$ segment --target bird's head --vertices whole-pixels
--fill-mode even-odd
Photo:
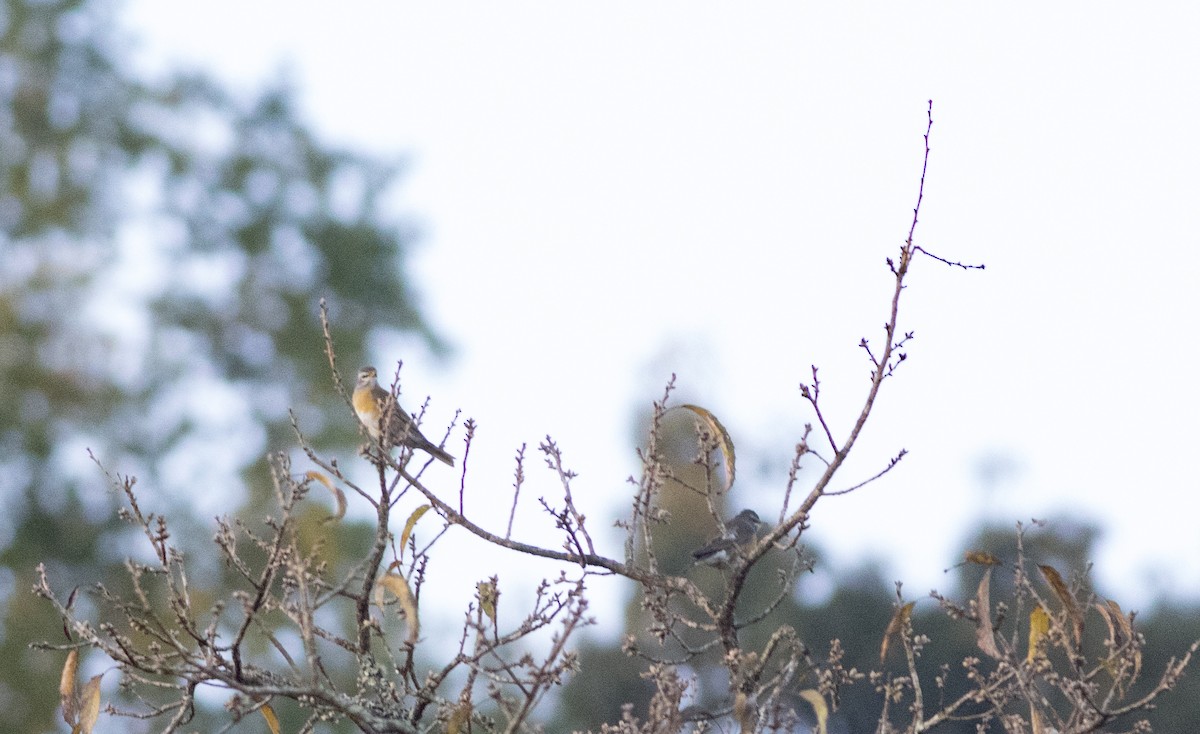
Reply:
[[[750,509],[744,509],[738,514],[738,518],[756,528],[763,523],[756,512]]]
[[[365,366],[358,371],[356,388],[368,388],[373,387],[377,379],[377,370],[372,366]]]

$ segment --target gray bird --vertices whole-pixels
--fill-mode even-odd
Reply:
[[[692,554],[696,563],[718,567],[724,567],[740,553],[739,549],[753,541],[762,522],[756,512],[750,509],[744,509],[726,524],[724,534],[711,540]]]

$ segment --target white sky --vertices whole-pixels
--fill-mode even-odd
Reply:
[[[246,90],[288,68],[307,114],[330,139],[411,161],[398,201],[425,231],[414,265],[428,316],[457,352],[442,365],[416,350],[378,355],[378,362],[405,358],[405,395],[434,395],[430,421],[445,421],[457,406],[480,423],[468,480],[475,504],[505,518],[514,450],[551,433],[581,476],[574,487],[599,527],[627,504],[625,478],[638,470],[631,442],[631,415],[659,396],[670,370],[679,373],[680,395],[711,408],[728,426],[743,458],[744,504],[771,515],[800,429],[811,418],[795,387],[820,365],[829,414],[844,434],[868,386],[861,336],[879,344],[891,285],[884,263],[906,236],[920,171],[926,100],[934,99],[933,149],[918,242],[949,259],[987,264],[982,274],[918,260],[902,305],[902,329],[917,331],[908,362],[888,385],[841,486],[864,479],[902,446],[912,453],[888,478],[854,495],[819,503],[811,534],[841,564],[882,557],[913,598],[951,583],[942,573],[979,517],[1011,522],[1062,512],[1103,522],[1106,532],[1095,571],[1109,593],[1135,609],[1159,593],[1199,593],[1195,411],[1200,401],[1195,375],[1200,182],[1200,4],[754,3],[344,3],[212,1],[194,6],[136,0],[124,17],[143,41],[136,56],[151,69],[173,59],[202,65]],[[984,492],[979,463],[1000,456],[1018,469]],[[554,492],[550,475],[535,470],[529,499]]]

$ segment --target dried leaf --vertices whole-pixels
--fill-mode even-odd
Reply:
[[[1043,607],[1039,605],[1030,612],[1030,625],[1028,643],[1027,661],[1032,661],[1039,655],[1043,654],[1039,647],[1049,631],[1050,625],[1050,617]]]
[[[881,644],[880,653],[880,662],[882,663],[886,658],[890,643],[891,637],[901,635],[910,618],[912,611],[915,605],[915,602],[909,602],[896,609],[887,627]]]
[[[1064,605],[1073,604],[1074,600],[1065,582],[1057,571],[1052,566],[1046,565],[1040,565],[1038,566],[1044,577],[1060,600]]]
[[[324,474],[316,471],[311,470],[306,473],[306,477],[319,482],[328,488],[335,498],[337,506],[336,514],[330,517],[329,520],[341,520],[345,515],[347,507],[347,501],[344,492],[335,486],[331,480]]]
[[[409,633],[405,641],[411,645],[415,644],[419,635],[419,619],[416,603],[406,580],[402,575],[394,573],[388,573],[380,578],[375,593],[375,601],[378,607],[383,608],[383,593],[385,589],[393,594],[399,602],[400,606],[409,628]]]
[[[1118,632],[1115,621],[1111,618],[1111,611],[1108,606],[1102,603],[1095,603],[1095,607],[1108,628],[1109,635],[1108,640],[1112,645],[1114,649],[1120,645]],[[1117,655],[1114,654],[1101,661],[1100,664],[1109,674],[1116,681],[1119,669],[1116,663]]]
[[[1095,607],[1108,628],[1109,634],[1108,638],[1112,643],[1115,648],[1121,644],[1120,637],[1116,624],[1111,615],[1111,609],[1105,604],[1096,602]]]
[[[460,703],[454,710],[450,716],[446,726],[446,734],[458,734],[469,720],[472,711],[471,702],[468,700]]]
[[[1108,628],[1109,634],[1108,640],[1112,645],[1114,649],[1120,646],[1119,637],[1115,621],[1111,618],[1111,610],[1104,604],[1096,602],[1095,607]],[[1118,661],[1119,653],[1115,653],[1100,661],[1100,664],[1115,682],[1118,682],[1119,670]]]
[[[703,420],[710,432],[718,441],[718,446],[721,451],[726,466],[726,484],[723,491],[729,491],[733,484],[736,472],[735,463],[735,449],[731,437],[725,428],[713,414],[705,408],[690,404],[684,404],[682,408],[689,410]]]
[[[259,708],[272,734],[280,734],[280,725],[277,716],[269,704],[265,704]]]
[[[1072,625],[1072,631],[1076,644],[1080,643],[1083,630],[1083,615],[1068,587],[1058,572],[1052,567],[1048,565],[1039,565],[1038,567],[1060,601],[1062,603]]]
[[[1032,734],[1046,734],[1046,731],[1041,719],[1040,715],[1033,701],[1030,701],[1030,705],[1031,717],[1030,715]]]
[[[735,694],[733,706],[734,719],[739,723],[739,730],[741,734],[751,734],[755,731],[758,720],[758,709],[755,699],[739,689]]]
[[[1114,649],[1119,649],[1130,643],[1134,638],[1134,634],[1131,619],[1123,614],[1118,603],[1110,599],[1106,599],[1103,603],[1096,603],[1095,607],[1108,627],[1109,633],[1109,639]],[[1135,647],[1130,650],[1133,657],[1134,670],[1131,679],[1136,680],[1139,676],[1142,663],[1142,651]],[[1117,677],[1117,668],[1113,661],[1122,653],[1118,652],[1108,661],[1104,664],[1106,669],[1115,680]]]
[[[73,609],[79,587],[77,586],[72,589],[65,605],[65,610],[69,612]],[[73,636],[69,628],[68,616],[63,616],[62,620],[64,637],[69,642],[73,641]]]
[[[402,558],[405,548],[407,547],[409,538],[418,520],[433,506],[429,504],[425,504],[418,507],[408,518],[403,529],[400,539],[400,551]]]
[[[807,701],[812,707],[817,720],[817,730],[818,734],[826,734],[827,730],[827,721],[829,712],[827,704],[823,696],[816,689],[806,689],[799,692],[800,697]]]
[[[1118,623],[1126,637],[1125,641],[1130,641],[1135,639],[1135,635],[1133,630],[1132,617],[1123,614],[1119,604],[1112,600],[1105,600],[1113,614],[1114,618]],[[1134,670],[1132,676],[1133,681],[1139,679],[1142,663],[1142,652],[1140,648],[1136,648],[1134,652]]]
[[[1134,634],[1131,619],[1123,613],[1118,603],[1110,599],[1106,599],[1105,604],[1124,637],[1117,642],[1121,644],[1134,638]]]
[[[78,649],[72,649],[69,653],[61,674],[59,691],[64,721],[68,725],[74,727],[76,723],[78,714],[76,691],[76,679],[78,667]]]
[[[990,553],[982,551],[969,550],[964,555],[964,561],[978,565],[991,566],[1002,565],[1002,561],[996,556]]]
[[[994,631],[991,618],[990,601],[990,577],[992,569],[989,565],[979,584],[976,597],[978,621],[976,628],[976,641],[981,650],[986,654],[998,660],[1002,657],[1000,652],[996,645]]]
[[[477,593],[481,609],[485,616],[494,624],[496,623],[496,603],[498,599],[498,593],[496,585],[496,577],[492,577],[490,580],[477,582]]]
[[[79,700],[80,711],[78,723],[72,729],[73,734],[91,734],[98,717],[100,709],[100,685],[102,674],[92,677],[82,690]]]

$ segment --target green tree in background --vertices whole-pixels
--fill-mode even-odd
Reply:
[[[776,621],[795,626],[801,638],[811,642],[817,658],[827,653],[827,641],[838,639],[847,667],[863,671],[880,668],[899,671],[903,666],[894,648],[882,667],[879,658],[883,633],[894,610],[896,589],[877,565],[869,564],[839,572],[832,592],[811,599],[811,590],[802,582],[772,616]],[[621,652],[619,640],[607,645],[592,641],[580,649],[580,671],[565,686],[548,731],[563,734],[589,727],[589,722],[618,719],[623,704],[634,701],[636,710],[643,710],[653,691],[632,659]],[[904,589],[907,598],[919,600],[912,615],[913,628],[931,639],[917,665],[922,676],[932,680],[946,662],[953,664],[944,689],[936,691],[937,699],[952,700],[969,690],[956,662],[981,655],[970,624],[949,618],[920,590]],[[1159,672],[1200,637],[1200,607],[1177,602],[1160,604],[1137,615],[1138,628],[1146,638],[1142,669]],[[1053,518],[1026,533],[1024,544],[1026,556],[1057,568],[1080,571],[1089,567],[1100,532],[1098,528],[1065,516]],[[1191,731],[1200,717],[1200,679],[1185,675],[1171,696],[1166,696],[1145,716],[1155,731],[1168,734]],[[831,714],[827,730],[840,734],[868,734],[878,729],[882,702],[870,685],[844,687],[837,712]],[[985,523],[970,531],[963,550],[991,553],[1009,567],[1016,561],[1013,527]],[[980,574],[978,567],[965,564],[949,571],[943,593],[961,601],[974,597]],[[949,734],[977,734],[977,720],[965,717],[940,724],[935,730]],[[993,599],[1012,599],[1014,592],[1011,573],[994,573],[991,586]],[[625,633],[641,634],[647,623],[636,602],[629,605]],[[1149,675],[1130,690],[1130,697],[1145,695],[1158,681]],[[828,571],[828,565],[819,549],[808,549],[817,571]],[[701,683],[705,682],[704,670],[697,670]]]
[[[580,728],[642,734],[698,730],[865,732],[1047,731],[1045,720],[1080,733],[1160,715],[1187,664],[1148,647],[1104,607],[1110,627],[1072,635],[1077,606],[1096,607],[1091,588],[1043,582],[1024,572],[1046,562],[1083,581],[1095,531],[1084,525],[1026,538],[1022,554],[1012,554],[1012,533],[985,529],[968,546],[996,564],[964,567],[942,603],[890,586],[873,566],[844,575],[825,595],[808,594],[806,570],[821,554],[805,546],[815,504],[882,478],[904,454],[866,481],[847,487],[840,471],[911,338],[898,314],[910,264],[965,267],[925,251],[914,240],[925,174],[907,239],[887,263],[895,283],[882,336],[861,343],[873,367],[860,415],[850,430],[832,430],[821,406],[816,368],[800,387],[815,416],[792,455],[822,475],[804,488],[791,476],[759,510],[769,524],[720,570],[692,567],[690,552],[751,496],[734,483],[732,441],[715,416],[691,405],[655,404],[640,478],[632,483],[624,552],[605,549],[571,495],[575,475],[550,437],[538,447],[538,462],[560,485],[537,499],[550,530],[521,539],[471,502],[466,473],[453,483],[392,453],[391,437],[369,443],[359,467],[376,469],[365,483],[336,460],[354,444],[355,427],[328,378],[331,355],[350,369],[364,362],[370,338],[386,330],[411,332],[435,353],[444,349],[419,316],[403,274],[408,238],[382,216],[378,198],[397,170],[321,143],[302,123],[286,88],[242,99],[196,74],[147,81],[128,69],[107,3],[7,0],[0,23],[0,255],[0,488],[8,510],[0,521],[0,730],[43,731],[56,727],[60,678],[81,683],[91,674],[62,659],[119,669],[121,688],[103,700],[136,717],[104,720],[106,726],[175,731],[513,732]],[[630,591],[625,645],[581,644],[579,632],[593,623],[588,598],[600,576]],[[552,569],[529,595],[446,558],[469,541],[497,559],[537,559]],[[328,510],[304,501],[323,484],[376,511],[371,523],[328,523]],[[1163,641],[1175,656],[1198,649],[1187,608],[1162,616]],[[428,603],[436,583],[464,585],[474,594],[450,616]],[[216,527],[187,516],[198,495],[229,493]],[[679,407],[699,415],[700,437],[673,438],[662,418]],[[102,700],[85,687],[62,694],[65,718],[84,720],[77,707]],[[123,494],[110,493],[84,448],[90,448]],[[522,449],[512,484],[514,513],[526,474]],[[1027,633],[1041,608],[1054,617],[1041,637]],[[27,650],[30,640],[63,641],[72,649]],[[315,470],[292,469],[298,444]],[[984,573],[996,578],[990,598],[977,589]],[[318,319],[317,298],[327,298],[332,319]],[[1184,731],[1177,718],[1159,720],[1163,731]],[[494,476],[469,488],[496,492]],[[440,614],[456,618],[450,627],[429,623]],[[306,436],[289,431],[289,409]]]
[[[863,671],[881,668],[879,657],[883,633],[896,608],[896,584],[889,580],[881,563],[868,563],[854,568],[833,570],[819,547],[805,548],[808,566],[819,574],[830,574],[833,588],[815,592],[803,574],[791,595],[778,605],[763,627],[767,633],[783,624],[792,625],[818,658],[827,653],[829,640],[838,640],[847,667]],[[674,478],[661,489],[661,506],[671,513],[671,521],[654,535],[664,570],[693,577],[709,596],[720,594],[717,571],[691,570],[690,550],[716,530],[702,494],[688,489],[708,483],[697,457],[698,427],[690,413],[678,410],[662,420],[659,448]],[[654,692],[635,659],[622,652],[622,639],[606,643],[593,638],[579,648],[579,672],[566,683],[546,730],[558,734],[588,729],[595,721],[618,721],[624,705],[632,704],[634,712],[645,710]],[[917,667],[923,677],[932,680],[947,661],[961,661],[981,654],[971,626],[947,616],[932,599],[922,597],[923,589],[902,588],[907,599],[919,599],[912,613],[913,628],[931,640]],[[1089,568],[1102,533],[1098,527],[1063,514],[1030,528],[1024,537],[1025,556],[1040,563],[1079,573]],[[1200,636],[1200,611],[1194,605],[1162,604],[1136,617],[1145,635],[1144,669],[1159,672]],[[861,685],[842,689],[838,710],[829,717],[828,732],[866,734],[878,730],[883,702],[871,686]],[[1190,732],[1189,722],[1200,720],[1200,686],[1194,677],[1184,677],[1173,696],[1165,697],[1146,717],[1158,732]],[[966,530],[962,556],[971,551],[989,553],[1011,569],[1017,560],[1013,525],[984,523]],[[689,663],[700,687],[695,696],[697,705],[718,710],[728,692],[718,659]],[[948,570],[940,591],[957,600],[971,599],[976,593],[981,571],[966,562]],[[772,576],[784,570],[765,557],[745,593],[748,608],[761,608],[769,596]],[[624,634],[646,643],[651,620],[639,595],[626,604]],[[742,502],[755,503],[770,497],[785,477],[756,478],[738,491]],[[991,576],[992,598],[1010,600],[1016,594],[1012,573],[998,572]],[[965,679],[954,669],[937,696],[950,701],[969,692]],[[976,734],[978,721],[967,716],[941,723],[936,730],[950,734]],[[765,641],[762,630],[746,629],[747,646],[760,647]],[[653,416],[645,410],[633,422],[636,441]],[[1144,696],[1157,681],[1147,676],[1130,693]],[[722,513],[729,517],[738,510],[726,496]],[[899,669],[894,651],[884,668]],[[696,398],[684,395],[678,402],[694,402]]]
[[[137,77],[121,52],[127,41],[116,29],[112,4],[97,0],[4,1],[0,14],[0,492],[6,511],[0,521],[0,716],[5,732],[49,729],[56,709],[57,663],[26,646],[59,626],[28,592],[35,564],[43,560],[59,582],[85,585],[114,576],[127,549],[125,524],[115,520],[112,495],[84,451],[90,448],[104,465],[135,474],[184,509],[210,478],[244,478],[248,491],[228,499],[258,505],[267,497],[266,451],[288,445],[288,408],[295,408],[312,443],[327,449],[352,446],[356,433],[330,384],[317,315],[318,298],[328,298],[341,358],[352,369],[363,362],[369,339],[385,330],[415,332],[433,352],[445,351],[421,317],[404,271],[410,236],[382,214],[378,197],[391,184],[397,168],[322,143],[301,118],[287,89],[273,88],[243,100],[195,73],[150,80]]]

